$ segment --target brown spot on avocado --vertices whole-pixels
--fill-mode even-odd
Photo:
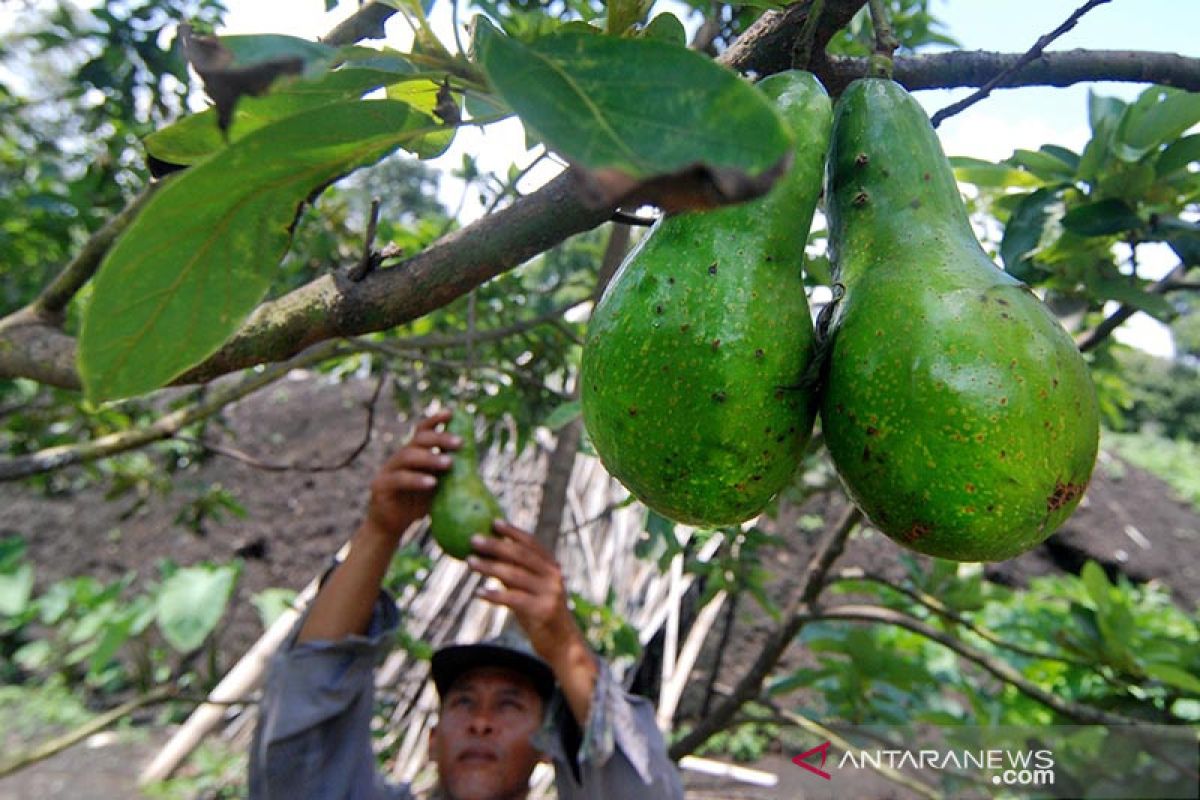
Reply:
[[[762,359],[764,356],[764,352],[762,348],[757,348],[754,355],[756,359]]]
[[[1064,483],[1059,479],[1054,490],[1047,499],[1047,511],[1052,513],[1068,505],[1081,496],[1086,488],[1086,484]]]
[[[865,430],[866,435],[870,437],[875,437],[878,433],[878,429],[873,426],[868,425]]]
[[[637,407],[631,407],[627,410],[630,417],[636,417],[638,412]]]
[[[906,532],[901,535],[901,539],[905,542],[912,543],[924,537],[932,531],[932,527],[923,523],[917,522],[912,525]]]
[[[726,399],[726,393],[723,391],[716,391],[711,396],[714,401],[718,403],[723,403]]]
[[[866,166],[870,160],[868,154],[864,153],[858,153],[855,158],[854,162],[858,167]]]
[[[964,488],[967,493],[974,494],[976,491],[976,486],[972,483],[969,482],[965,484]]]
[[[871,457],[871,452],[869,446],[864,446],[862,454],[862,458],[863,462],[869,462]]]
[[[921,202],[919,198],[915,198],[909,202],[909,207],[915,210],[921,208]]]
[[[713,263],[709,265],[708,270],[708,275],[716,275],[718,266],[717,262],[714,261]]]
[[[655,311],[658,315],[663,313],[663,305],[659,304],[655,306]]]
[[[923,173],[922,177],[925,182],[929,182],[931,179],[931,174],[928,172],[924,172],[926,173]]]
[[[711,344],[711,346],[714,351],[719,349],[721,340],[719,339],[714,339]]]
[[[869,202],[869,194],[865,191],[861,191],[853,197],[851,202],[853,206],[861,208]]]
[[[687,332],[690,328],[690,324],[688,323],[684,323],[680,325],[680,331],[683,332]]]

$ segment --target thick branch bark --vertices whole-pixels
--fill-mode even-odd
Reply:
[[[1012,88],[1028,86],[1067,86],[1088,81],[1110,81],[1163,84],[1191,91],[1200,91],[1200,59],[1170,53],[1114,50],[1077,50],[1045,52],[995,88]],[[895,58],[894,79],[910,90],[980,87],[1017,62],[1023,54],[980,51],[958,51],[944,53]],[[849,82],[866,74],[866,59],[831,57],[828,69],[817,72],[831,92],[836,93]]]

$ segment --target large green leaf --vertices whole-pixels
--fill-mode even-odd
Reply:
[[[1166,142],[1174,140],[1200,121],[1200,94],[1193,93],[1167,87],[1155,86],[1144,91],[1135,102],[1124,111],[1117,132],[1117,139],[1121,145],[1115,151],[1122,160],[1136,161]]]
[[[1169,145],[1158,158],[1155,164],[1156,172],[1159,177],[1165,177],[1184,170],[1191,164],[1200,161],[1200,134],[1193,134],[1179,139]]]
[[[1059,201],[1059,189],[1055,187],[1045,187],[1025,196],[1007,222],[999,250],[1006,271],[1023,281],[1033,282],[1039,274],[1027,255],[1039,245],[1047,219],[1050,214],[1050,206]]]
[[[265,294],[276,266],[286,252],[297,207],[317,189],[356,168],[376,161],[405,143],[431,132],[426,115],[399,101],[348,101],[318,108],[260,129],[171,180],[151,201],[109,252],[94,281],[94,294],[83,319],[79,351],[79,368],[89,400],[99,401],[134,395],[158,388],[210,355],[235,331]]]
[[[1114,198],[1077,206],[1069,211],[1063,218],[1062,222],[1064,227],[1082,236],[1097,236],[1110,235],[1138,229],[1144,225],[1143,221],[1131,207],[1123,201]]]
[[[759,177],[781,164],[790,147],[789,134],[765,97],[733,72],[684,47],[649,38],[628,39],[569,32],[556,33],[526,44],[504,35],[481,18],[477,32],[476,53],[493,88],[544,142],[576,165],[592,170],[614,171],[634,179],[646,179],[700,165]]]
[[[1007,164],[998,164],[977,158],[957,156],[949,159],[957,181],[987,188],[1032,187],[1041,186],[1043,182],[1039,177],[1029,172]]]
[[[1115,125],[1128,104],[1118,98],[1096,95],[1089,89],[1088,96],[1088,110],[1089,124],[1094,136],[1099,133],[1101,128],[1107,125]]]
[[[191,567],[179,569],[163,582],[156,599],[156,622],[161,633],[170,646],[181,653],[188,653],[198,648],[215,628],[224,612],[238,575],[239,567],[226,565],[219,567]]]
[[[1160,663],[1143,664],[1144,671],[1150,676],[1180,689],[1192,695],[1200,696],[1200,678],[1179,667],[1170,664]]]
[[[1007,161],[1012,164],[1023,168],[1045,181],[1069,180],[1074,177],[1075,169],[1078,163],[1077,157],[1074,164],[1068,163],[1054,154],[1042,151],[1032,151],[1024,149],[1017,149]]]
[[[149,155],[170,164],[191,165],[264,126],[313,108],[360,97],[368,91],[397,81],[402,77],[394,72],[376,69],[348,68],[327,73],[315,80],[299,80],[291,82],[281,89],[262,96],[241,98],[234,111],[226,142],[218,127],[215,110],[211,109],[189,116],[146,137],[144,143]]]

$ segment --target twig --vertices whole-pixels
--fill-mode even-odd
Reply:
[[[884,0],[869,0],[870,15],[874,34],[874,54],[891,59],[899,44],[892,27]]]
[[[42,292],[32,305],[36,313],[50,318],[60,314],[80,288],[92,277],[115,240],[137,216],[163,182],[151,181],[121,211],[90,237],[77,254],[56,278]]]
[[[1038,39],[1036,43],[1010,67],[1002,71],[969,96],[960,101],[951,104],[935,113],[931,118],[932,125],[936,127],[947,118],[960,112],[987,97],[993,89],[1041,55],[1045,47],[1074,27],[1080,18],[1094,7],[1109,2],[1109,0],[1089,0],[1078,8],[1060,25],[1052,31]]]
[[[799,590],[788,602],[779,622],[772,630],[751,667],[738,682],[730,695],[722,700],[712,712],[669,748],[670,757],[676,760],[691,753],[713,735],[727,726],[742,706],[760,694],[762,684],[805,623],[810,619],[809,606],[823,587],[828,570],[843,550],[847,539],[862,518],[861,512],[851,504],[827,536],[809,563]]]
[[[370,399],[365,405],[367,413],[363,437],[356,447],[346,456],[336,463],[325,465],[308,465],[293,463],[274,463],[263,461],[239,449],[177,434],[173,438],[191,443],[217,454],[242,462],[256,469],[275,472],[285,472],[290,471],[312,473],[336,471],[346,468],[356,460],[370,443],[373,435],[373,426],[377,403],[388,374],[385,368],[380,375]]]
[[[0,461],[0,482],[13,480],[107,457],[138,448],[153,442],[173,437],[186,426],[212,415],[230,403],[248,395],[286,375],[292,369],[310,365],[340,354],[343,347],[339,341],[320,344],[286,362],[272,365],[259,372],[248,375],[234,385],[215,391],[201,402],[161,417],[146,427],[115,433],[92,440],[69,445],[58,446]]]
[[[373,245],[376,234],[380,209],[380,198],[373,198],[370,207],[368,222],[364,239],[363,250],[359,262],[348,272],[347,277],[354,282],[358,282],[365,278],[377,264],[378,260],[373,251]]]
[[[1011,665],[973,647],[954,636],[938,630],[915,618],[890,608],[870,605],[846,605],[805,612],[800,615],[808,621],[837,620],[884,623],[898,626],[943,645],[1029,697],[1071,719],[1084,724],[1146,726],[1153,724],[1144,720],[1113,713],[1094,707],[1061,698],[1026,678]],[[1154,726],[1168,729],[1167,737],[1197,740],[1197,731],[1181,726],[1179,733],[1173,730],[1174,726]]]
[[[813,49],[819,21],[824,9],[824,0],[812,0],[807,11],[807,16],[792,48],[792,66],[796,69],[809,69],[811,62]]]
[[[1077,344],[1081,352],[1086,352],[1093,349],[1111,335],[1113,331],[1134,314],[1139,311],[1138,307],[1128,304],[1124,304],[1094,328],[1077,339]],[[1147,288],[1146,292],[1161,294],[1176,286],[1176,279],[1182,277],[1190,268],[1182,262],[1175,266],[1168,274]]]
[[[160,688],[147,694],[124,703],[97,716],[74,729],[40,744],[0,765],[0,778],[10,775],[26,767],[49,758],[102,730],[141,708],[173,699],[175,688],[169,686]]]
[[[586,298],[569,303],[527,320],[496,328],[474,332],[474,342],[479,343],[499,340],[557,320],[569,311],[587,302]],[[377,344],[384,344],[394,348],[415,350],[447,348],[465,345],[468,337],[466,333],[449,335],[437,334],[415,337],[389,339]],[[365,344],[366,340],[359,338],[346,340],[355,345]]]
[[[1056,661],[1086,668],[1093,668],[1094,664],[1060,654],[1042,652],[1005,640],[993,632],[981,627],[943,604],[940,600],[925,592],[894,583],[882,576],[866,572],[858,568],[853,568],[839,573],[832,582],[874,582],[906,596],[937,614],[954,623],[963,626],[995,646],[1006,649],[1018,654],[1033,658]]]

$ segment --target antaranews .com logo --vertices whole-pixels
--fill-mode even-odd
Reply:
[[[959,773],[981,770],[992,784],[1010,786],[1050,786],[1054,784],[1054,755],[1050,749],[1024,750],[996,749],[978,750],[869,748],[845,750],[832,768],[838,771],[850,769],[864,769],[900,771],[907,769],[922,771],[954,770]],[[832,780],[834,775],[825,769],[832,743],[827,741],[793,757],[793,763],[823,780]]]
[[[913,725],[897,726],[834,726],[811,732],[824,739],[793,740],[793,764],[802,771],[797,779],[810,800],[864,796],[882,791],[881,781],[888,783],[888,796],[966,798],[1082,798],[1179,800],[1200,798],[1200,726],[1180,725],[997,726]]]

